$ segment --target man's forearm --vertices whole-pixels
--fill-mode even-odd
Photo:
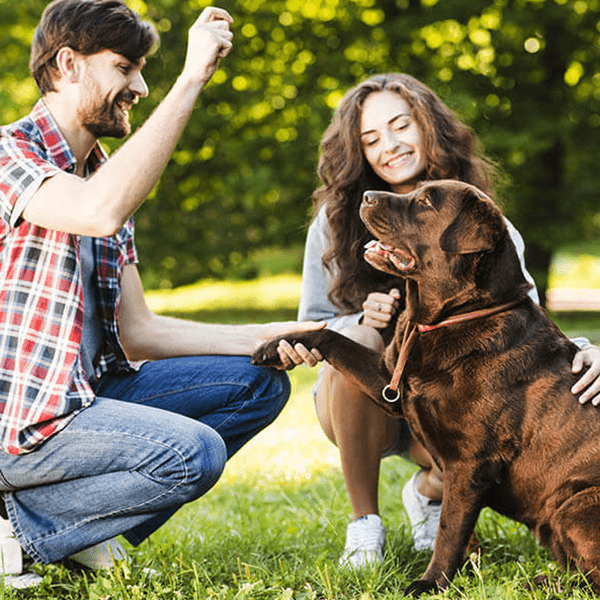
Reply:
[[[207,7],[189,31],[186,59],[183,71],[163,101],[146,122],[136,133],[90,181],[101,200],[102,207],[109,210],[117,230],[135,211],[145,199],[157,182],[171,156],[192,112],[199,93],[211,78],[218,65],[219,59],[226,55],[231,48],[230,15],[221,9]]]
[[[172,154],[191,115],[200,90],[180,77],[164,99],[149,118],[136,132],[87,183],[91,196],[95,199],[116,232],[144,201],[158,181]]]
[[[159,315],[152,315],[151,322],[140,323],[140,327],[130,331],[132,335],[122,340],[128,356],[131,360],[156,360],[178,356],[205,355],[250,355],[264,335],[266,326],[250,324],[246,325],[227,325],[200,323]]]

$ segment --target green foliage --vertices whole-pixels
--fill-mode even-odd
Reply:
[[[223,0],[220,4],[234,15],[235,46],[204,93],[174,156],[155,191],[136,215],[143,276],[147,287],[170,287],[208,276],[223,276],[241,269],[249,252],[257,248],[302,242],[315,187],[319,141],[344,90],[375,72],[404,70],[427,82],[481,136],[487,152],[505,169],[511,184],[504,198],[506,211],[522,232],[531,250],[528,262],[543,289],[551,250],[566,242],[599,235],[600,176],[598,171],[600,119],[600,0],[334,0]],[[27,52],[31,32],[46,1],[30,0],[14,3],[3,0],[0,4],[0,102],[3,122],[28,112],[36,93],[26,76]],[[134,110],[135,123],[141,123],[165,94],[183,64],[187,30],[205,4],[205,0],[132,0],[131,5],[156,23],[162,35],[161,48],[145,69],[152,94]]]
[[[34,80],[28,76],[28,65],[30,45],[34,29],[39,19],[45,3],[39,0],[24,0],[18,3],[1,0],[0,5],[0,120],[2,124],[13,121],[27,113],[39,96]]]

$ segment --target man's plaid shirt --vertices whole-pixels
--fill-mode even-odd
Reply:
[[[93,402],[95,397],[82,368],[79,353],[83,322],[83,296],[77,236],[36,226],[20,218],[23,208],[44,180],[62,171],[74,172],[76,165],[73,153],[41,99],[29,116],[0,129],[0,327],[0,448],[12,454],[26,453],[68,424],[76,413]],[[124,265],[137,260],[133,237],[133,223],[131,219],[116,236],[94,239],[94,256],[96,263],[97,302],[102,332],[102,347],[96,376],[109,371],[130,370],[136,368],[126,358],[118,338],[116,312],[120,291],[120,279]],[[107,158],[98,144],[91,154],[87,165],[89,172],[96,170]]]

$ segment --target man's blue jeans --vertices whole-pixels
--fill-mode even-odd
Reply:
[[[247,357],[199,356],[163,360],[144,364],[138,373],[104,376],[95,386],[98,399],[74,418],[70,424],[29,454],[12,456],[0,451],[0,474],[11,490],[4,495],[9,516],[23,549],[39,563],[53,562],[120,534],[136,546],[166,521],[180,506],[205,494],[219,479],[226,461],[251,438],[275,419],[284,406],[291,391],[286,373],[252,366]]]

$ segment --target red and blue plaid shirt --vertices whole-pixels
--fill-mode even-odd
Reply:
[[[77,165],[73,153],[41,99],[28,116],[12,124],[0,128],[0,379],[0,448],[11,454],[25,453],[64,427],[79,411],[92,403],[95,396],[85,376],[80,359],[80,346],[83,322],[83,296],[77,236],[36,226],[20,218],[23,208],[44,180],[62,171],[73,173]],[[130,370],[136,368],[126,358],[118,337],[116,311],[120,293],[120,280],[124,264],[138,261],[133,238],[133,223],[131,219],[116,236],[94,239],[98,311],[101,320],[102,344],[97,376],[110,371]],[[107,157],[97,144],[86,163],[90,173],[98,169]]]

